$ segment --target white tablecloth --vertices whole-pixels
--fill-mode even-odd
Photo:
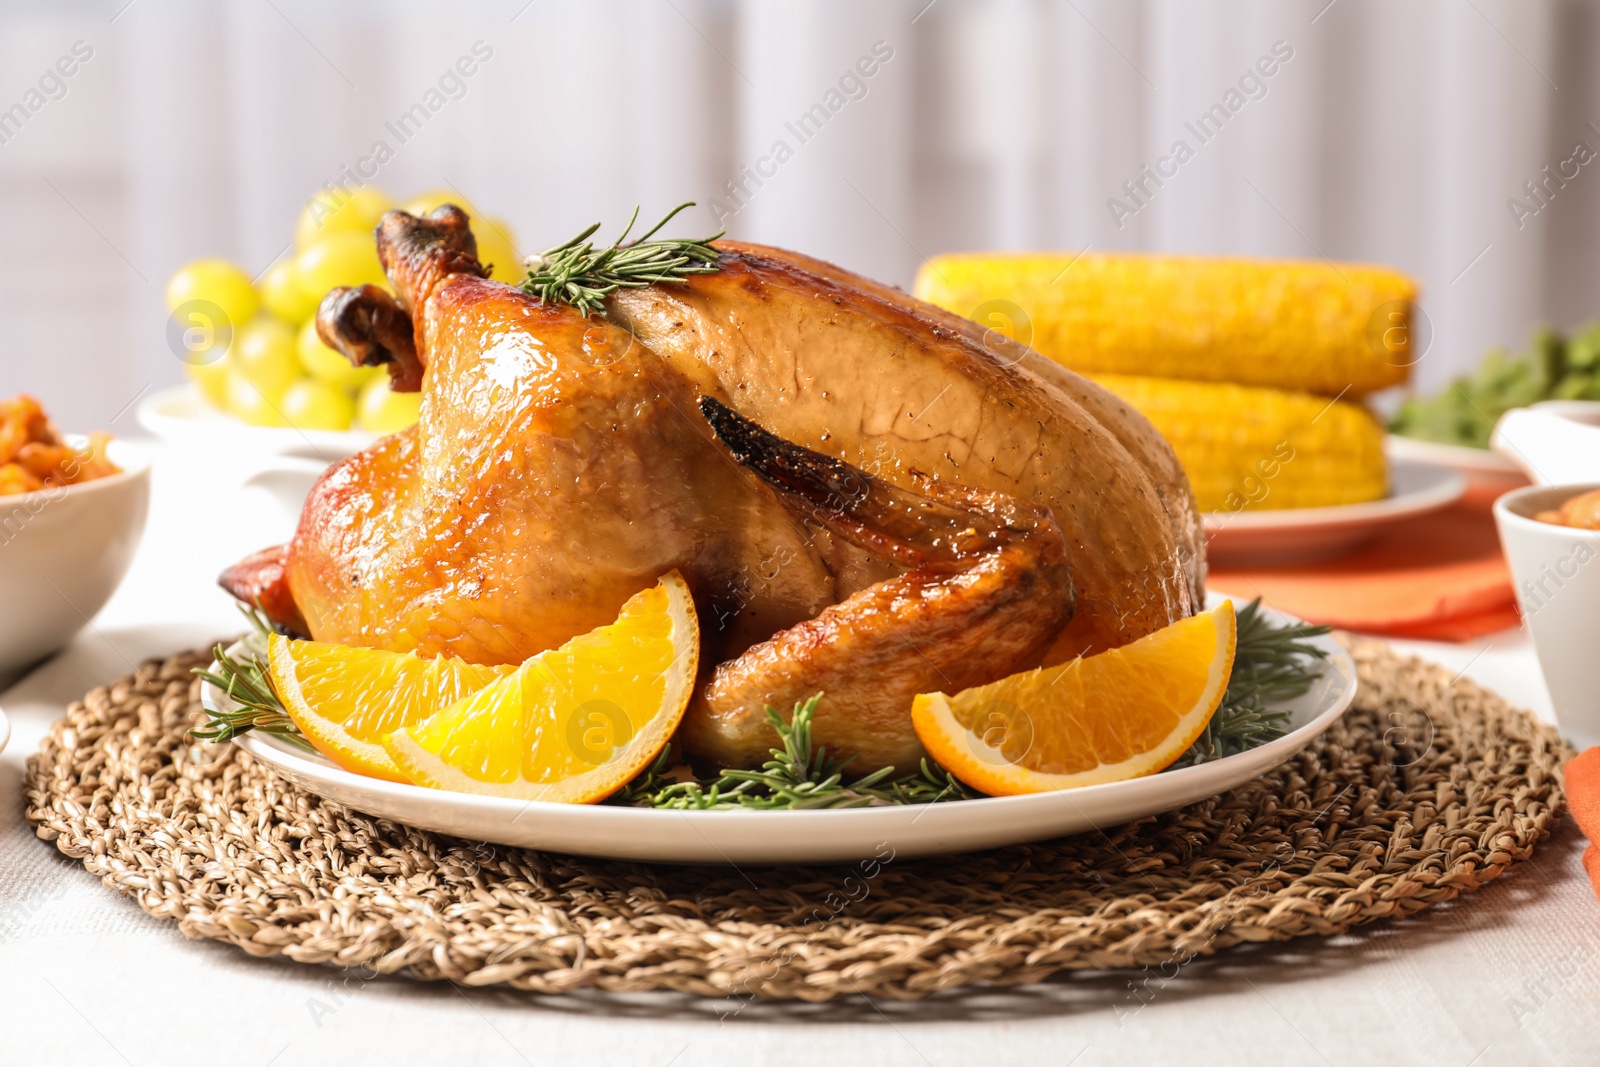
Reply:
[[[0,1064],[310,1064],[403,1063],[687,1065],[772,1063],[945,1065],[1018,1062],[1081,1066],[1128,1063],[1389,1065],[1596,1064],[1600,1059],[1600,910],[1579,863],[1583,841],[1567,821],[1530,862],[1480,893],[1407,922],[1379,925],[1346,937],[1240,950],[1190,964],[1171,982],[1126,973],[1077,976],[1024,991],[959,993],[915,1004],[861,1000],[818,1006],[711,1001],[665,995],[540,997],[394,979],[360,981],[331,970],[253,958],[220,943],[188,941],[34,837],[19,801],[23,763],[65,704],[91,687],[126,673],[142,658],[200,645],[241,628],[232,606],[213,584],[216,571],[246,551],[285,537],[290,521],[266,496],[230,489],[237,481],[197,460],[158,450],[151,521],[134,569],[116,597],[67,650],[0,695],[14,732],[0,765],[0,973]],[[1402,642],[1548,717],[1548,700],[1524,635],[1512,632],[1467,645]]]

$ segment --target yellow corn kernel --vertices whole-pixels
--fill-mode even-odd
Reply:
[[[1200,511],[1224,512],[1330,506],[1382,499],[1388,491],[1383,429],[1362,405],[1311,394],[1259,387],[1121,375],[1091,375],[1092,379],[1131,404],[1170,442],[1191,483]]]
[[[975,253],[938,256],[922,265],[914,294],[1024,343],[1074,370],[1241,383],[1356,397],[1406,381],[1417,356],[1412,354],[1412,308],[1417,288],[1413,280],[1393,269],[1359,264],[1137,254]]]

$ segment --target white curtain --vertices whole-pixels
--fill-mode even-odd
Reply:
[[[615,228],[638,203],[648,217],[688,198],[703,205],[681,225],[794,247],[904,286],[923,256],[964,247],[1138,249],[1392,262],[1423,280],[1434,339],[1418,376],[1429,387],[1465,370],[1490,344],[1520,344],[1538,322],[1570,326],[1600,315],[1600,166],[1572,163],[1578,143],[1600,150],[1600,79],[1592,72],[1600,28],[1594,3],[1493,0],[1144,0],[500,0],[475,3],[329,3],[324,0],[110,0],[76,5],[0,4],[0,113],[20,102],[28,117],[0,127],[0,392],[35,391],[70,425],[133,432],[130,402],[181,374],[164,341],[163,280],[186,259],[223,254],[258,272],[284,251],[299,204],[385,143],[392,153],[372,180],[396,194],[448,186],[510,222],[525,251],[535,251],[598,219]],[[79,42],[93,53],[33,111],[27,93]]]

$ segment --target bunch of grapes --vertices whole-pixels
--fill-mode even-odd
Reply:
[[[219,356],[214,348],[186,361],[188,373],[210,404],[250,425],[343,431],[355,426],[375,434],[393,433],[417,421],[421,394],[391,392],[384,368],[357,368],[319,339],[313,317],[322,297],[332,288],[370,283],[389,288],[377,257],[373,231],[383,213],[396,205],[386,194],[368,185],[350,193],[326,192],[309,201],[296,223],[293,252],[273,264],[256,285],[238,265],[223,259],[203,259],[187,264],[170,279],[165,295],[169,311],[208,305],[222,321],[206,323],[208,330],[225,327],[228,343]],[[455,193],[431,192],[414,198],[401,206],[411,214],[424,214],[449,201],[471,216],[481,261],[492,266],[492,278],[515,284],[525,273],[506,224],[485,218]]]

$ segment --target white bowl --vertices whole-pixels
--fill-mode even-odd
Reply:
[[[180,446],[247,455],[286,455],[318,460],[325,465],[358,452],[377,440],[374,435],[361,430],[335,431],[251,426],[214,408],[192,383],[160,389],[146,397],[138,406],[135,414],[141,427],[163,441]]]
[[[1584,492],[1600,488],[1600,483],[1530,487],[1501,496],[1493,506],[1497,526],[1511,569],[1518,602],[1551,697],[1560,732],[1583,748],[1600,742],[1600,657],[1594,654],[1600,639],[1600,531],[1579,529],[1538,521],[1534,516]]]
[[[124,577],[141,538],[147,515],[149,496],[149,465],[119,442],[112,442],[108,454],[123,472],[80,484],[0,497],[0,674],[9,674],[60,649],[99,612]]]

